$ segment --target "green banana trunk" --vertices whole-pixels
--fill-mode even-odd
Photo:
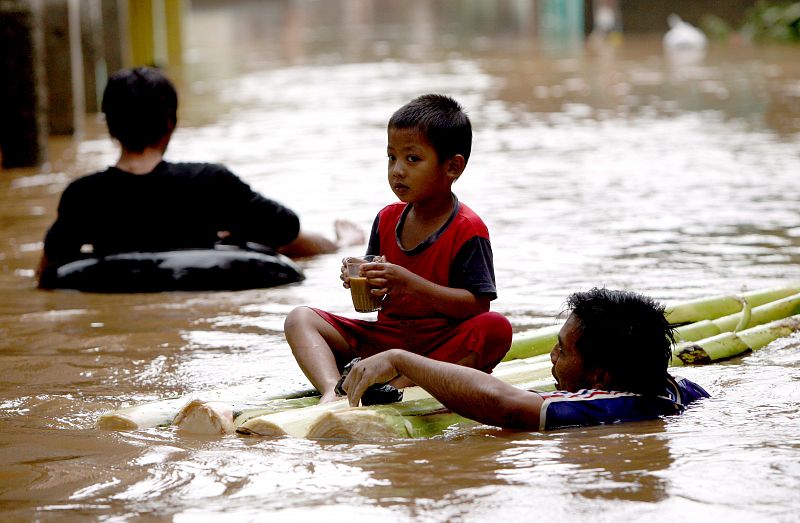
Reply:
[[[665,315],[669,322],[674,324],[691,323],[703,320],[711,320],[736,313],[742,311],[742,300],[746,301],[752,308],[796,294],[800,292],[800,282],[793,282],[782,287],[746,292],[740,295],[731,295],[697,299],[668,306]]]
[[[308,426],[304,437],[313,439],[420,438],[439,436],[448,428],[456,424],[477,424],[477,422],[463,417],[448,410],[433,397],[402,404],[397,404],[374,407],[360,407],[326,412],[315,419]],[[541,377],[515,383],[518,388],[543,391],[554,389],[554,379]]]
[[[242,423],[238,423],[237,432],[244,434],[256,434],[264,436],[282,436],[307,437],[311,426],[321,415],[330,415],[350,409],[348,402],[343,400],[305,408],[253,417]],[[553,379],[550,373],[551,365],[548,355],[541,355],[506,366],[497,368],[493,373],[496,377],[515,386],[538,387],[552,386]],[[416,415],[441,409],[442,405],[421,387],[404,388],[404,396],[402,401],[391,405],[400,415]]]
[[[675,366],[705,364],[738,356],[750,351],[760,349],[775,340],[800,330],[800,313],[786,318],[779,319],[737,332],[726,332],[695,342],[679,343],[673,350],[671,365]]]
[[[750,302],[745,302],[745,308],[740,312],[710,320],[704,320],[680,327],[676,329],[676,341],[693,341],[710,337],[721,333],[741,330],[766,323],[800,313],[800,293],[799,293],[750,309]]]
[[[217,389],[184,395],[174,398],[132,406],[101,414],[96,422],[96,427],[102,429],[123,431],[171,425],[175,417],[184,405],[193,399],[199,398],[205,401],[227,403],[234,405],[236,409],[248,408],[247,405],[262,405],[267,401],[315,396],[319,395],[316,390],[296,387],[277,386],[273,383],[257,382],[257,383]]]
[[[800,281],[783,287],[747,292],[739,296],[725,295],[699,299],[668,305],[665,314],[670,323],[677,324],[690,323],[676,329],[677,341],[697,340],[733,330],[746,312],[748,306],[754,308],[779,300],[800,296]],[[503,359],[505,361],[528,357],[549,352],[556,342],[561,323],[515,335],[511,348]],[[765,312],[763,322],[792,314],[790,305],[784,305],[786,309],[782,316]],[[750,326],[757,324],[751,321]]]

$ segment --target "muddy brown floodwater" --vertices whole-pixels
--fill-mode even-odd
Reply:
[[[568,293],[598,285],[636,290],[667,301],[774,286],[800,279],[800,52],[797,47],[711,45],[704,57],[674,61],[663,54],[659,37],[627,37],[620,46],[557,46],[532,36],[536,20],[521,2],[508,1],[475,15],[476,2],[308,2],[231,2],[221,9],[197,2],[187,16],[187,64],[171,70],[181,94],[180,122],[167,158],[225,163],[257,189],[299,210],[306,228],[332,234],[332,220],[346,216],[368,229],[377,209],[394,200],[385,179],[385,122],[395,109],[421,92],[448,92],[466,105],[475,127],[473,158],[454,191],[483,217],[491,230],[500,296],[492,307],[510,318],[517,331],[552,324]],[[680,373],[704,385],[714,396],[680,417],[644,423],[539,433],[506,433],[490,428],[454,427],[443,436],[424,440],[329,441],[185,436],[166,428],[123,433],[95,430],[93,421],[105,410],[193,391],[266,379],[305,384],[282,337],[283,318],[296,305],[309,304],[352,315],[349,295],[337,279],[342,252],[301,262],[308,278],[301,284],[265,290],[119,295],[38,291],[34,285],[34,270],[61,191],[70,180],[115,162],[116,149],[93,114],[82,138],[51,140],[50,164],[40,169],[0,171],[0,520],[143,520],[480,521],[790,521],[800,508],[800,337],[789,337],[751,355],[708,367],[680,369]]]

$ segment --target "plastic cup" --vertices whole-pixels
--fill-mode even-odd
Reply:
[[[366,277],[360,275],[360,268],[362,264],[372,262],[380,262],[384,261],[384,256],[366,255],[368,256],[351,257],[347,258],[346,264],[352,300],[354,307],[357,312],[373,312],[381,309],[382,297],[373,295],[370,291],[372,288],[368,285]]]

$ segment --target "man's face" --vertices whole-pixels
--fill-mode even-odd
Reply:
[[[575,343],[580,339],[579,320],[574,314],[570,314],[560,331],[558,335],[558,341],[551,351],[552,373],[556,381],[557,389],[573,392],[583,389],[603,387],[597,380],[598,373],[591,369],[587,369]]]

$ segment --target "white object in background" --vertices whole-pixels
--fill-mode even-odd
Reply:
[[[705,49],[707,42],[707,38],[703,32],[694,26],[685,22],[677,15],[673,13],[668,18],[668,25],[671,27],[663,37],[663,47],[668,50],[693,49]]]

